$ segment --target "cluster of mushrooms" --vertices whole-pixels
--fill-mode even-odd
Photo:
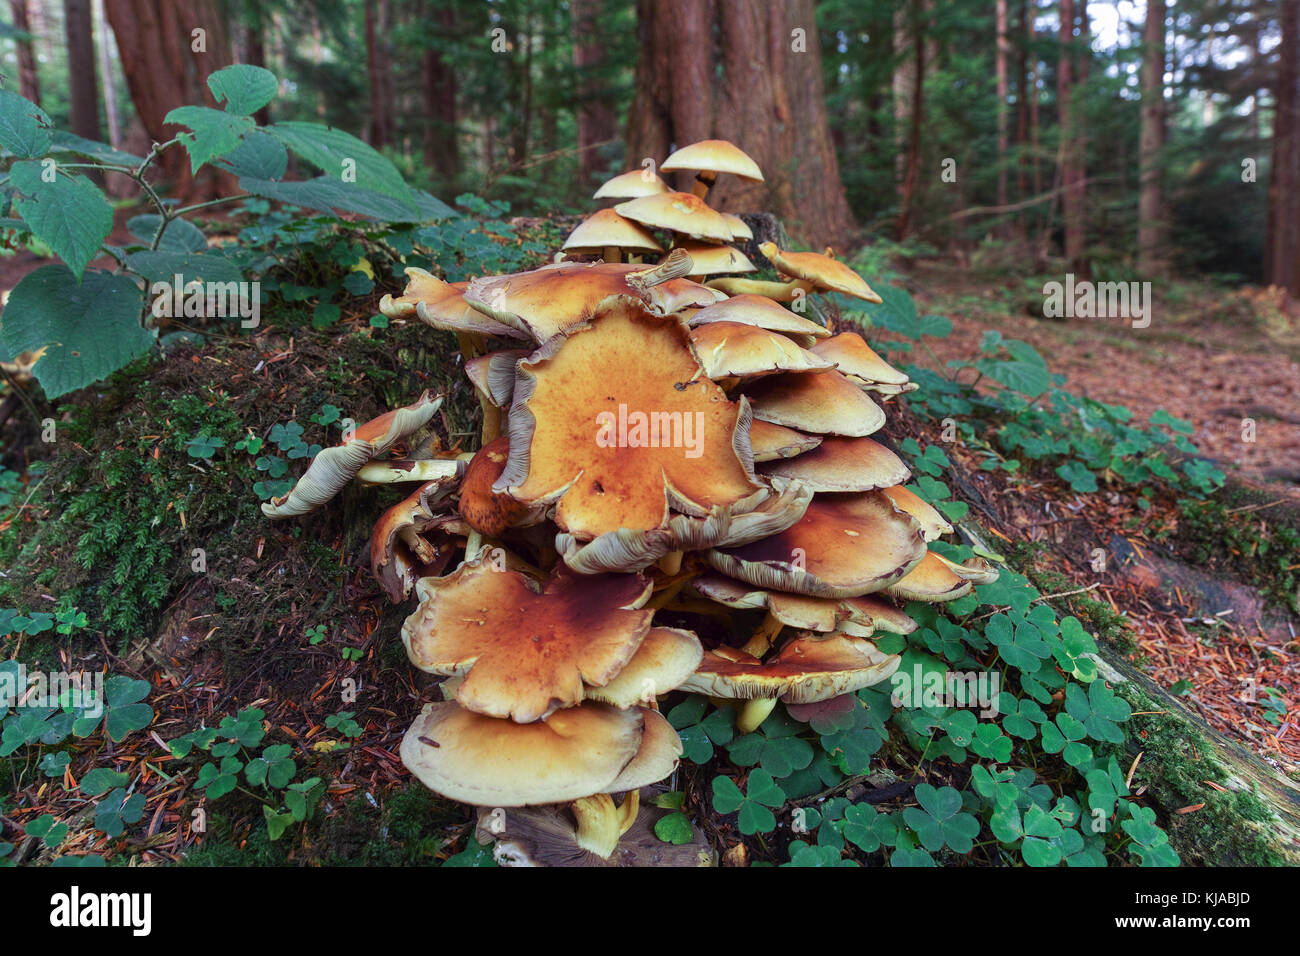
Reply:
[[[953,529],[934,508],[903,487],[910,471],[894,453],[870,437],[886,420],[876,400],[916,387],[850,330],[836,334],[797,312],[805,296],[831,292],[881,301],[858,275],[828,254],[786,252],[767,241],[760,251],[788,281],[736,278],[755,266],[730,243],[749,234],[743,220],[712,210],[703,200],[717,174],[763,179],[752,159],[729,142],[707,141],[680,149],[659,168],[696,172],[695,194],[671,191],[657,175],[637,169],[605,183],[595,197],[621,200],[578,225],[553,263],[529,272],[449,283],[414,267],[401,297],[384,297],[382,312],[454,333],[483,410],[482,447],[464,455],[421,437],[442,402],[430,393],[346,434],[342,444],[322,450],[287,495],[262,505],[273,519],[305,514],[332,498],[348,483],[414,482],[415,491],[380,517],[369,549],[374,577],[393,602],[418,601],[401,632],[413,666],[442,678],[443,701],[428,702],[401,742],[401,760],[421,782],[445,797],[480,807],[480,831],[505,846],[513,808],[547,806],[549,827],[571,843],[572,859],[609,860],[638,816],[639,791],[674,774],[683,746],[657,704],[671,690],[693,691],[736,709],[739,731],[753,732],[781,701],[797,720],[891,676],[900,662],[870,641],[875,630],[906,634],[916,626],[895,601],[951,601],[997,575],[986,562],[953,563],[926,546]],[[672,237],[666,251],[650,230]]]

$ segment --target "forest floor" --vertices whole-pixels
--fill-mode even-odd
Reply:
[[[1154,290],[1156,299],[1149,328],[1135,329],[1124,319],[1043,319],[1032,314],[1042,304],[1042,279],[1019,280],[927,260],[910,270],[906,283],[922,310],[950,317],[954,324],[953,334],[930,344],[942,362],[972,358],[985,328],[1029,342],[1044,356],[1052,370],[1069,376],[1065,387],[1076,394],[1129,408],[1141,422],[1159,407],[1196,425],[1194,442],[1203,455],[1242,474],[1300,485],[1300,328],[1278,313],[1270,324],[1257,320],[1250,292],[1227,293],[1223,289],[1175,283]],[[1255,441],[1243,441],[1243,418],[1255,421]],[[926,365],[923,352],[913,360]]]

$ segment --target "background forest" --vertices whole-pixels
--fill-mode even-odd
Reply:
[[[172,107],[202,100],[204,75],[233,62],[265,65],[284,80],[277,101],[258,120],[314,119],[354,132],[390,156],[413,183],[445,198],[467,191],[508,201],[516,214],[580,210],[601,179],[712,132],[740,141],[769,173],[767,187],[722,198],[738,208],[773,209],[812,242],[885,239],[966,255],[989,237],[1021,240],[1035,263],[1063,254],[1076,271],[1112,278],[1170,270],[1293,287],[1297,268],[1296,9],[1291,1],[1207,0],[1177,4],[1121,2],[790,0],[765,19],[724,3],[579,0],[182,3],[11,1],[3,61],[22,93],[75,134],[133,151],[166,138],[163,118]],[[191,28],[209,23],[204,53],[191,51]]]
[[[918,677],[981,673],[1001,687],[991,720],[962,701],[897,701],[883,684],[839,696],[839,711],[779,710],[749,729],[709,697],[670,691],[662,709],[685,749],[669,783],[645,794],[636,861],[807,866],[1300,865],[1300,409],[1300,0],[282,0],[5,0],[0,30],[0,692],[25,671],[103,676],[106,716],[62,697],[39,706],[0,695],[0,865],[495,865],[475,811],[414,783],[397,750],[419,706],[443,693],[402,649],[403,609],[371,560],[375,517],[406,492],[346,482],[332,506],[282,523],[265,516],[323,450],[427,390],[443,399],[411,457],[474,460],[491,411],[464,375],[467,340],[396,306],[405,288],[536,269],[552,260],[610,176],[656,165],[696,140],[729,139],[757,161],[765,181],[720,175],[707,202],[743,219],[732,234],[769,291],[779,271],[760,247],[833,251],[880,296],[818,295],[807,315],[831,332],[856,331],[916,387],[881,393],[889,415],[874,437],[908,466],[909,491],[955,528],[933,550],[951,561],[991,561],[1000,572],[944,604],[907,603],[916,630],[872,637]],[[1122,311],[1060,312],[1048,289],[1075,281],[1132,292]],[[683,577],[660,589],[677,626],[707,632],[707,602],[677,595],[694,571],[689,554]],[[251,313],[213,309],[213,287],[229,285]],[[181,304],[184,277],[208,286],[193,312]],[[690,192],[690,172],[663,175]]]

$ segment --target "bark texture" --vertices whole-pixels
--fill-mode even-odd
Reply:
[[[791,233],[813,244],[845,245],[854,231],[826,118],[819,44],[812,0],[772,4],[749,0],[638,0],[638,39],[641,53],[636,72],[636,93],[628,121],[628,168],[636,168],[646,156],[660,163],[674,149],[702,139],[721,138],[737,144],[759,163],[767,182],[750,183],[722,175],[709,195],[709,204],[728,211],[770,210],[782,217]],[[689,189],[690,175],[678,176],[677,187]]]

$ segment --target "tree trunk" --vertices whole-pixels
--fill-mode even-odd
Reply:
[[[1275,112],[1271,170],[1268,197],[1268,212],[1265,253],[1265,282],[1289,289],[1292,295],[1300,296],[1300,97],[1297,90],[1297,47],[1300,43],[1300,0],[1282,0],[1280,13],[1281,41],[1278,51],[1278,71],[1274,92]]]
[[[997,205],[1002,206],[1008,205],[1007,182],[1007,163],[1009,148],[1008,65],[1009,48],[1007,16],[1007,0],[996,0],[995,11],[996,44],[995,61],[995,82],[997,101]]]
[[[121,121],[112,69],[112,60],[109,49],[108,38],[108,26],[103,0],[94,0],[94,18],[100,78],[102,84],[105,113],[108,130],[108,142],[115,147],[119,146],[121,139]]]
[[[811,0],[772,4],[751,0],[638,0],[638,36],[641,53],[636,72],[636,93],[628,121],[628,155],[637,163],[642,156],[663,160],[671,149],[709,138],[727,139],[745,150],[764,171],[765,183],[752,183],[721,175],[707,198],[711,205],[736,211],[768,209],[785,219],[789,230],[813,245],[846,243],[855,229],[842,185],[825,110],[819,39]],[[683,187],[690,177],[684,174],[677,181]]]
[[[894,61],[892,76],[893,114],[894,120],[895,186],[901,203],[903,183],[906,178],[911,107],[916,84],[917,61],[912,41],[916,24],[911,2],[902,2],[895,7],[893,17],[892,49]]]
[[[395,138],[395,123],[393,115],[393,86],[391,60],[391,20],[388,0],[364,4],[364,21],[370,112],[368,134],[369,144],[378,149],[392,144]]]
[[[1081,124],[1074,101],[1074,42],[1075,6],[1073,0],[1060,0],[1059,28],[1060,54],[1058,73],[1058,104],[1059,112],[1062,201],[1064,225],[1064,255],[1069,269],[1080,274],[1083,270],[1086,229],[1082,172],[1079,159],[1081,148]]]
[[[605,12],[604,0],[570,0],[575,68],[577,75],[577,122],[580,184],[585,188],[596,185],[595,180],[605,167],[596,145],[614,139],[617,134],[617,120],[613,104],[604,89],[600,75],[605,66],[605,48],[600,31],[600,24]],[[640,157],[629,153],[625,163],[630,169],[639,162]]]
[[[92,140],[100,140],[94,37],[90,0],[64,0],[65,32],[69,65],[69,110],[70,130],[76,135]]]
[[[115,36],[120,61],[137,115],[147,134],[158,144],[170,140],[181,128],[164,123],[164,117],[172,108],[193,103],[217,107],[205,81],[207,76],[230,63],[230,46],[217,0],[189,0],[183,6],[176,0],[114,0],[107,4],[107,15]],[[207,174],[197,184],[191,175],[189,158],[183,149],[172,148],[162,153],[160,164],[165,176],[171,181],[176,198],[196,201],[229,193],[234,184],[228,175]]]
[[[440,50],[428,47],[422,57],[422,79],[424,108],[426,124],[424,132],[423,151],[425,164],[433,170],[444,185],[452,187],[460,176],[460,161],[457,131],[457,86],[455,74],[444,61]],[[429,11],[429,21],[438,25],[437,35],[445,39],[456,35],[455,6],[448,0],[442,0]]]
[[[913,41],[915,65],[908,129],[908,138],[905,169],[900,198],[900,208],[896,230],[898,241],[904,239],[909,231],[916,187],[919,175],[921,144],[920,140],[921,126],[924,109],[924,81],[927,57],[924,31],[919,23],[915,25],[915,35]]]
[[[1037,0],[1029,0],[1025,25],[1026,35],[1025,40],[1029,48],[1028,104],[1029,122],[1030,164],[1030,176],[1032,184],[1032,195],[1037,196],[1042,194],[1042,181],[1040,161],[1040,125],[1038,84],[1039,80],[1039,60],[1034,45],[1037,37],[1036,28]]]
[[[526,162],[529,150],[534,97],[533,66],[535,37],[533,19],[533,3],[527,2],[525,9],[524,26],[519,35],[523,51],[522,57],[513,59],[517,66],[517,82],[514,89],[520,90],[521,99],[518,123],[511,132],[509,151],[510,166],[521,169]]]
[[[1143,279],[1158,275],[1164,270],[1165,236],[1163,198],[1163,152],[1165,132],[1164,76],[1165,68],[1165,0],[1147,0],[1147,12],[1143,40],[1143,55],[1141,79],[1140,182],[1137,268]]]
[[[31,38],[15,39],[19,71],[19,91],[23,97],[39,105],[40,97],[37,67]],[[10,0],[10,7],[15,29],[29,35],[32,31],[28,17],[26,0]]]
[[[1030,16],[1030,6],[1028,0],[1021,0],[1019,16],[1021,38],[1018,44],[1016,78],[1017,87],[1016,134],[1017,160],[1016,193],[1017,201],[1028,197],[1027,167],[1029,142],[1029,98],[1032,94],[1029,81],[1029,52],[1025,41],[1032,36],[1032,27],[1026,28],[1026,21]]]

